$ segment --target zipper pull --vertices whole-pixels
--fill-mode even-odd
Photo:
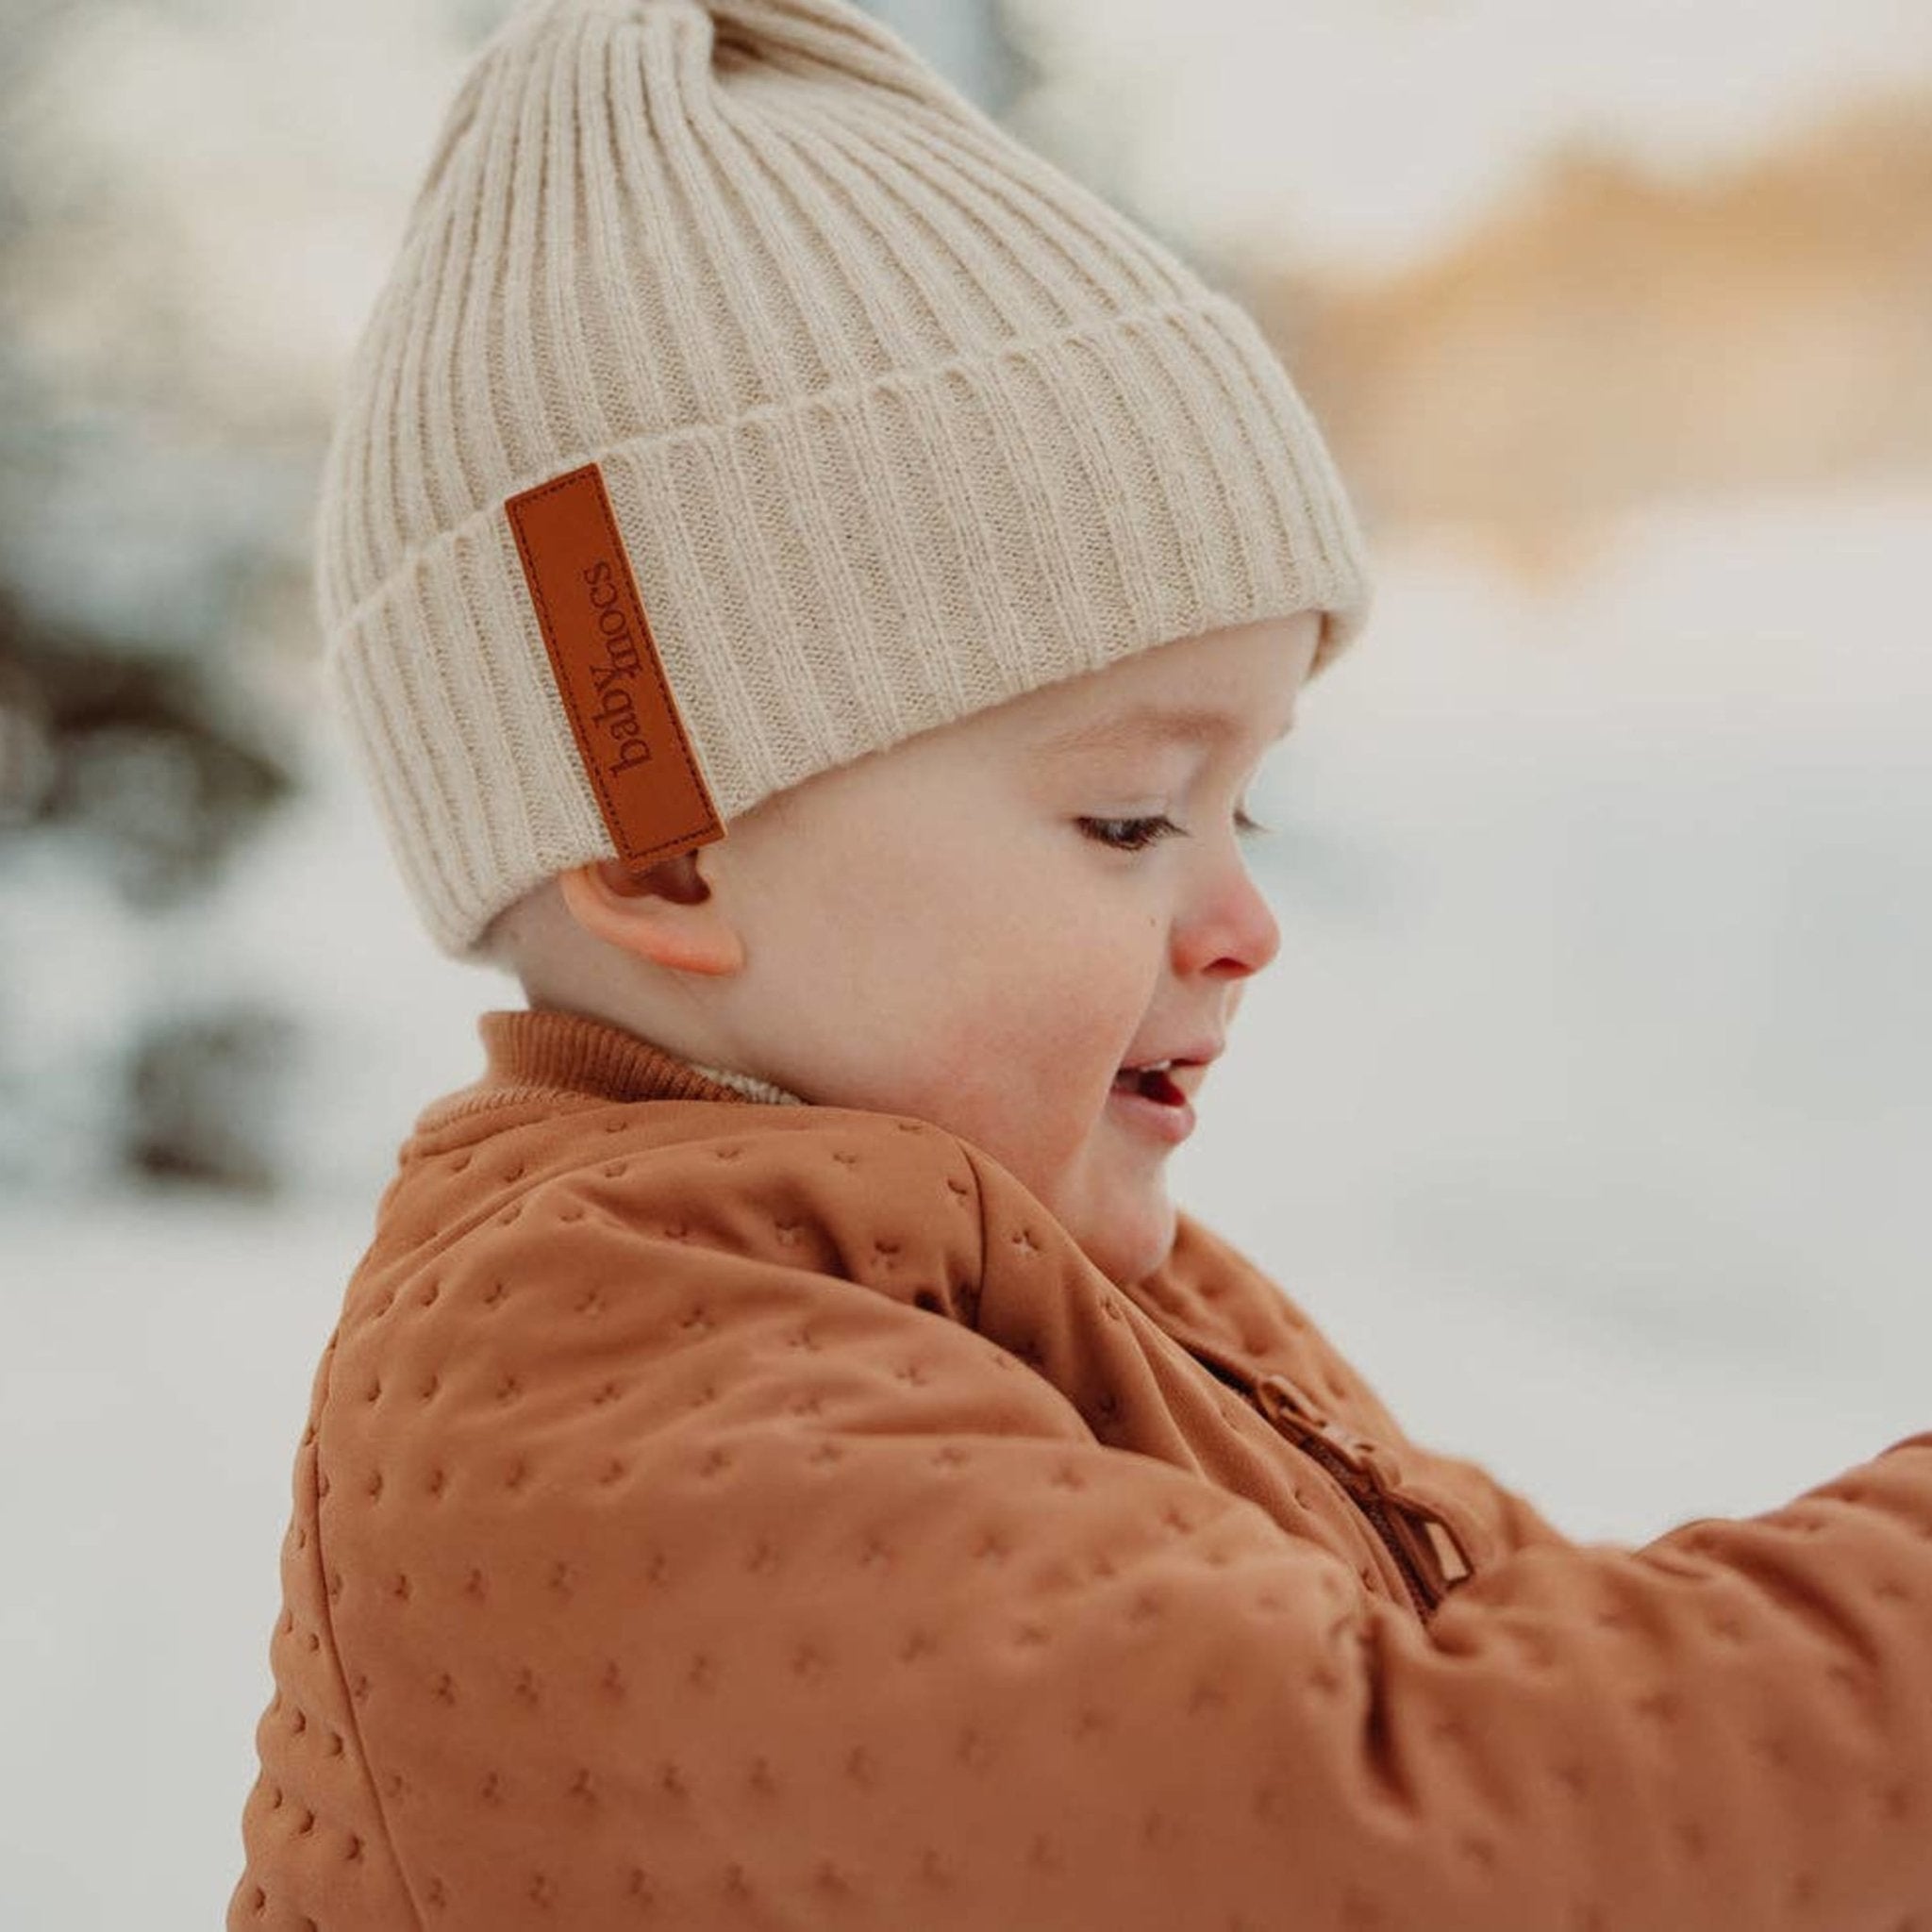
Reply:
[[[1433,1575],[1439,1594],[1444,1594],[1473,1574],[1473,1568],[1457,1540],[1446,1523],[1412,1501],[1391,1505],[1391,1528],[1405,1543],[1415,1560]]]
[[[1264,1415],[1283,1432],[1304,1441],[1320,1441],[1339,1480],[1361,1502],[1373,1506],[1372,1516],[1429,1584],[1437,1600],[1474,1573],[1474,1567],[1450,1525],[1416,1502],[1402,1495],[1386,1469],[1376,1444],[1348,1429],[1317,1407],[1291,1378],[1273,1371],[1256,1381],[1254,1394]]]
[[[1258,1377],[1253,1390],[1259,1407],[1273,1424],[1300,1440],[1318,1439],[1341,1460],[1357,1484],[1370,1491],[1382,1494],[1387,1486],[1374,1466],[1374,1444],[1350,1431],[1310,1401],[1293,1381],[1275,1371]]]

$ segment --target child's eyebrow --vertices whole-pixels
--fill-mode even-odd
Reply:
[[[1135,749],[1156,742],[1221,743],[1239,734],[1240,723],[1223,711],[1203,708],[1142,704],[1111,715],[1081,723],[1041,741],[1036,749],[1047,756]],[[1293,714],[1270,741],[1277,742],[1294,727]]]

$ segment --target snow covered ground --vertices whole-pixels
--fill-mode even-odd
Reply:
[[[1668,515],[1630,528],[1556,598],[1536,600],[1452,549],[1387,556],[1377,621],[1355,656],[1314,688],[1250,805],[1278,834],[1254,848],[1284,925],[1283,956],[1252,990],[1173,1171],[1176,1197],[1259,1260],[1323,1322],[1420,1436],[1485,1460],[1577,1537],[1640,1541],[1689,1516],[1764,1509],[1932,1421],[1925,1173],[1932,1143],[1932,661],[1923,569],[1932,494]],[[365,801],[323,749],[313,798],[258,844],[220,906],[50,959],[33,952],[35,878],[8,875],[9,996],[53,1028],[142,984],[157,999],[226,984],[278,993],[316,1027],[283,1140],[304,1184],[291,1201],[252,1208],[118,1193],[0,1200],[0,1466],[8,1558],[0,1799],[12,1824],[0,1920],[20,1928],[213,1925],[236,1875],[293,1454],[314,1366],[392,1157],[418,1108],[477,1070],[476,1011],[516,1002],[511,983],[438,960],[414,927]]]

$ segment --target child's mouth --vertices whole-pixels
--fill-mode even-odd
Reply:
[[[1134,1070],[1123,1068],[1116,1075],[1113,1084],[1116,1091],[1138,1093],[1170,1107],[1187,1105],[1187,1096],[1163,1069]]]
[[[1108,1101],[1125,1122],[1170,1144],[1177,1143],[1192,1132],[1196,1117],[1187,1095],[1164,1071],[1133,1072],[1124,1069],[1115,1075]]]

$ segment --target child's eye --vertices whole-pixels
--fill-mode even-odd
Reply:
[[[1111,849],[1133,852],[1144,849],[1171,834],[1185,835],[1185,829],[1164,815],[1153,817],[1120,819],[1083,818],[1077,821],[1086,835]],[[1242,835],[1266,832],[1269,828],[1253,820],[1242,807],[1236,811],[1237,831]]]
[[[1115,850],[1138,851],[1157,842],[1160,838],[1182,831],[1170,818],[1162,816],[1119,819],[1082,818],[1076,822],[1086,836]]]

